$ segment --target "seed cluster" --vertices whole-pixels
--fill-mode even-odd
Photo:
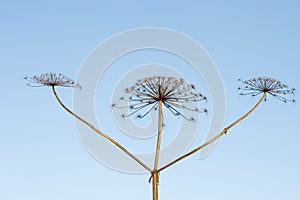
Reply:
[[[28,85],[32,87],[51,86],[73,87],[80,88],[80,85],[72,80],[68,78],[64,75],[60,73],[43,73],[45,74],[37,75],[36,75],[32,77],[26,77],[24,78],[30,82]]]
[[[207,112],[206,108],[202,110],[197,107],[190,107],[186,105],[193,102],[205,101],[207,98],[201,94],[194,92],[195,88],[194,84],[189,84],[184,81],[184,79],[177,79],[173,77],[157,76],[142,79],[137,81],[137,83],[133,86],[124,90],[125,95],[119,99],[127,104],[124,106],[119,106],[113,103],[113,107],[120,108],[126,108],[130,110],[129,114],[123,114],[122,117],[127,117],[137,113],[137,118],[143,118],[153,110],[157,110],[160,100],[166,108],[174,115],[181,116],[188,120],[194,120],[193,118],[189,118],[184,115],[181,110],[185,109],[189,111],[199,112]]]
[[[296,101],[292,98],[290,98],[291,94],[294,98],[295,91],[295,88],[290,88],[286,85],[275,79],[267,77],[257,77],[259,78],[254,78],[247,80],[243,81],[239,79],[239,81],[244,85],[237,88],[242,91],[239,95],[247,95],[256,96],[262,93],[266,93],[284,102],[294,102]]]

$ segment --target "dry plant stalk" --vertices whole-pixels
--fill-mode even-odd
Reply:
[[[242,85],[238,88],[241,92],[240,95],[261,96],[257,103],[247,112],[239,118],[226,127],[212,138],[194,149],[179,157],[173,161],[159,168],[159,159],[161,142],[161,138],[163,126],[163,108],[165,108],[175,115],[180,116],[189,121],[194,121],[194,118],[190,118],[181,111],[186,110],[191,112],[206,113],[208,110],[189,106],[193,102],[207,101],[207,98],[201,94],[195,92],[195,85],[186,83],[183,79],[176,79],[172,77],[156,76],[138,80],[136,84],[130,88],[125,89],[125,95],[119,99],[124,105],[113,104],[112,107],[119,109],[125,109],[130,112],[121,115],[125,118],[134,115],[141,119],[154,110],[158,111],[158,121],[157,138],[154,163],[152,168],[148,166],[124,147],[118,142],[105,133],[98,129],[87,121],[79,116],[66,106],[60,99],[55,88],[59,86],[64,87],[68,87],[81,88],[79,84],[61,74],[53,73],[46,73],[38,76],[24,78],[29,81],[29,86],[34,87],[48,86],[51,87],[55,97],[58,102],[66,111],[116,146],[149,172],[151,176],[148,182],[152,182],[153,200],[158,200],[158,194],[159,172],[160,172],[189,156],[197,152],[208,145],[212,143],[228,132],[228,130],[243,120],[248,116],[270,95],[284,102],[295,102],[295,100],[286,97],[295,93],[295,88],[290,88],[279,81],[268,77],[259,77],[243,81],[239,79],[239,81]]]
[[[139,80],[134,86],[124,89],[125,95],[120,98],[121,103],[122,102],[126,104],[124,105],[113,104],[113,107],[123,109],[129,110],[129,114],[122,114],[122,117],[129,117],[135,114],[137,118],[143,118],[153,110],[158,110],[158,129],[154,164],[149,181],[152,181],[153,200],[158,200],[158,192],[159,174],[160,170],[158,169],[163,123],[163,106],[169,110],[173,114],[177,116],[182,116],[185,120],[194,121],[194,118],[190,118],[184,115],[180,110],[183,109],[194,112],[207,112],[206,108],[202,110],[196,107],[189,107],[188,105],[193,102],[206,101],[206,97],[199,93],[194,93],[195,86],[187,83],[182,79],[176,79],[172,77],[156,76],[154,77],[150,77]]]

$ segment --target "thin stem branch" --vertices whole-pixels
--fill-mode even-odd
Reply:
[[[55,87],[56,86],[52,86],[52,90],[54,94],[56,99],[59,103],[66,111],[79,120],[88,126],[97,133],[99,134],[112,143],[125,153],[130,157],[136,161],[138,163],[144,168],[148,171],[151,172],[152,170],[140,160],[120,144],[112,138],[106,134],[99,130],[94,126],[76,114],[72,111],[66,106],[63,103],[60,99],[56,92]]]
[[[156,150],[154,166],[154,170],[157,170],[159,161],[160,148],[161,144],[161,140],[162,126],[163,122],[162,121],[163,114],[162,113],[162,103],[163,103],[161,99],[159,102],[158,122],[158,132],[157,139]]]
[[[266,92],[264,92],[262,96],[259,100],[249,111],[225,128],[215,136],[201,145],[187,153],[183,155],[166,165],[160,168],[158,171],[159,172],[182,160],[183,159],[195,153],[201,149],[212,143],[222,136],[222,135],[226,134],[228,130],[240,122],[253,112],[261,103],[265,98],[266,96]]]

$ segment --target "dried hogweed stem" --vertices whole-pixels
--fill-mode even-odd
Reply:
[[[183,79],[177,79],[173,77],[157,76],[152,77],[148,77],[137,81],[137,83],[133,86],[124,90],[125,94],[124,96],[120,98],[121,102],[126,104],[122,106],[113,103],[113,107],[118,108],[124,108],[129,109],[129,113],[121,115],[124,117],[128,117],[136,114],[137,118],[143,118],[153,110],[158,110],[158,129],[156,149],[154,165],[154,170],[157,170],[159,161],[159,157],[161,141],[161,135],[163,123],[163,117],[162,106],[166,107],[171,113],[177,116],[181,116],[187,120],[192,121],[195,119],[193,117],[189,118],[183,114],[182,110],[184,109],[188,111],[197,112],[207,112],[206,109],[201,110],[197,107],[190,107],[188,104],[206,100],[206,97],[199,93],[194,93],[195,86],[191,84],[186,83]]]
[[[266,93],[263,93],[262,97],[259,100],[250,110],[241,117],[236,120],[228,126],[223,129],[222,131],[217,134],[212,138],[201,145],[192,150],[176,159],[173,161],[160,168],[158,171],[159,172],[171,166],[189,156],[197,152],[210,144],[214,142],[222,136],[226,134],[228,130],[251,114],[261,103],[265,99],[266,95]]]
[[[58,96],[56,92],[55,87],[52,87],[53,92],[56,98],[59,103],[66,111],[79,120],[88,126],[97,133],[99,134],[112,143],[120,149],[130,157],[133,159],[149,172],[152,170],[147,166],[144,163],[131,153],[119,143],[109,136],[95,127],[95,126],[91,124],[76,114],[64,105],[63,103]]]
[[[164,166],[158,170],[159,172],[165,169],[187,157],[195,153],[201,149],[212,143],[222,136],[222,135],[226,134],[228,130],[240,122],[248,116],[260,105],[263,100],[265,100],[268,94],[284,102],[295,102],[295,100],[287,97],[287,96],[294,95],[295,91],[295,88],[288,88],[288,86],[275,79],[267,77],[260,77],[254,78],[244,81],[240,80],[237,80],[244,84],[237,89],[244,91],[239,94],[242,95],[247,95],[256,96],[262,94],[262,96],[259,100],[249,111],[225,128],[215,136],[203,144],[194,149],[187,153],[181,156],[175,160]]]
[[[162,105],[162,101],[159,101],[158,116],[158,131],[157,138],[156,151],[155,155],[154,168],[152,169],[157,170],[159,161],[160,148],[161,144],[161,137],[163,124],[163,120]]]
[[[56,86],[67,87],[80,87],[79,83],[74,83],[74,81],[61,74],[51,73],[46,73],[39,76],[27,77],[24,78],[30,82],[29,86],[33,87],[50,86],[52,86],[51,87],[56,99],[63,108],[74,117],[82,122],[88,126],[94,131],[112,143],[125,153],[139,164],[148,171],[151,172],[151,169],[135,156],[131,153],[119,143],[109,136],[95,127],[95,126],[91,124],[87,121],[78,115],[76,114],[63,103],[60,99],[57,93],[55,88]]]
[[[129,109],[129,113],[123,114],[122,117],[129,117],[136,114],[137,118],[143,118],[153,110],[158,110],[158,129],[156,147],[154,165],[149,181],[152,180],[153,196],[153,200],[158,200],[158,189],[159,175],[158,171],[161,140],[163,121],[163,107],[167,108],[171,113],[177,116],[182,116],[185,120],[194,121],[194,118],[186,116],[182,111],[183,110],[200,113],[208,111],[205,109],[201,110],[196,106],[192,107],[190,103],[196,103],[200,101],[205,101],[206,97],[199,93],[194,93],[195,86],[187,83],[182,79],[177,79],[173,77],[155,76],[138,80],[136,84],[129,88],[125,89],[125,95],[119,99],[123,105],[113,104],[113,107]]]

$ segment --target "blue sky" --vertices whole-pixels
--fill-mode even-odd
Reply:
[[[110,1],[106,3],[98,1],[9,1],[0,3],[0,67],[2,75],[0,153],[0,198],[9,200],[62,199],[151,199],[151,185],[147,183],[148,175],[134,175],[117,172],[102,165],[90,156],[83,147],[77,135],[73,120],[56,103],[48,88],[28,88],[22,77],[45,72],[61,72],[75,78],[81,64],[95,46],[110,36],[129,29],[153,26],[172,29],[183,33],[191,37],[204,47],[218,67],[226,89],[227,103],[226,124],[230,123],[254,104],[256,99],[240,97],[237,90],[237,78],[245,79],[258,76],[270,76],[278,79],[292,87],[300,88],[299,80],[300,24],[300,1],[267,1],[187,1],[183,2],[165,1]],[[294,199],[300,196],[299,188],[300,152],[298,128],[299,118],[299,104],[283,104],[270,97],[255,113],[220,140],[213,152],[202,161],[196,155],[161,173],[160,192],[161,199],[228,199],[232,200],[269,199],[277,200],[286,199]],[[72,90],[62,89],[62,96],[68,105],[72,105]]]

